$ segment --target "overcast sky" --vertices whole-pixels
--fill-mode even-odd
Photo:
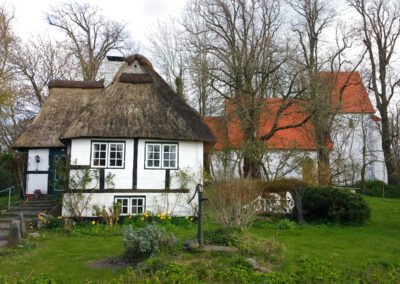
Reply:
[[[145,43],[146,38],[145,36],[150,27],[155,25],[158,19],[162,20],[172,16],[179,16],[187,0],[95,0],[87,0],[86,2],[101,8],[103,13],[107,18],[120,21],[126,23],[129,32],[133,40]],[[33,35],[48,32],[52,34],[57,30],[53,27],[51,27],[47,24],[45,16],[46,12],[50,10],[51,5],[55,5],[66,1],[56,0],[6,0],[7,7],[13,7],[15,14],[14,28],[19,37],[26,39]]]

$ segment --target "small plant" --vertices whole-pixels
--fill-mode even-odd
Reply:
[[[176,240],[174,236],[167,234],[165,228],[159,227],[155,225],[149,225],[143,228],[134,228],[131,224],[125,228],[123,232],[125,248],[125,256],[129,261],[136,262],[140,261],[149,257],[157,254],[163,249],[172,248],[176,244]]]
[[[115,185],[114,178],[115,178],[115,174],[114,174],[110,172],[105,176],[105,180],[106,188],[109,189],[114,189]]]
[[[286,230],[293,229],[297,227],[297,224],[295,222],[291,221],[288,219],[285,218],[283,219],[278,220],[276,224],[276,228],[280,230]]]
[[[44,212],[40,212],[37,216],[38,219],[43,223],[46,228],[50,229],[54,228],[58,228],[63,227],[64,221],[63,223],[63,218],[60,216],[56,217],[51,215],[49,215]]]
[[[121,204],[119,203],[113,203],[112,205],[107,208],[103,205],[104,206],[100,207],[96,205],[93,206],[93,210],[94,210],[96,215],[102,218],[107,225],[112,226],[118,224],[119,218],[121,211]]]

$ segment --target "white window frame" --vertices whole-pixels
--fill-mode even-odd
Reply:
[[[91,159],[90,163],[92,168],[104,168],[121,169],[125,167],[125,142],[115,141],[91,141]],[[122,145],[122,162],[121,166],[111,166],[110,163],[110,153],[111,149],[110,144]],[[101,145],[106,145],[106,162],[104,166],[94,165],[94,159],[95,161],[94,155],[95,151],[94,150],[96,144]]]
[[[159,143],[146,143],[145,146],[145,162],[146,168],[153,169],[160,169],[162,164],[162,145]],[[154,148],[154,146],[159,146],[160,151],[159,152],[159,166],[149,166],[149,163],[150,159],[148,159],[149,146],[153,146],[153,150]],[[153,163],[155,160],[156,159],[152,159]]]
[[[121,206],[121,216],[138,215],[144,214],[146,211],[146,197],[144,196],[119,196],[114,198],[114,202],[118,203],[120,201],[122,205],[123,203],[124,202],[122,201],[127,200],[127,213],[122,213],[123,209]],[[133,200],[137,200],[137,204],[135,206],[136,209],[142,208],[142,212],[140,213],[133,213],[132,207],[134,206],[133,204]],[[141,200],[142,200],[142,205],[140,206],[138,205],[138,201]]]
[[[108,144],[109,143],[105,142],[96,141],[91,143],[91,167],[100,168],[107,168],[108,150]],[[105,165],[96,165],[95,166],[94,161],[96,158],[94,157],[95,155],[95,145],[99,145],[99,148],[101,148],[101,145],[106,145],[105,156]],[[98,159],[100,160],[100,156],[99,158],[96,159]]]
[[[179,165],[179,144],[177,143],[164,143],[150,142],[146,142],[145,145],[145,169],[178,169]],[[164,166],[164,146],[172,146],[176,147],[175,156],[175,167],[172,167]],[[160,161],[159,166],[149,166],[148,151],[148,146],[159,146],[160,148]],[[174,152],[170,152],[168,153],[172,153]]]

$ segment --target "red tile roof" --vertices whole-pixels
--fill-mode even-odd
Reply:
[[[338,113],[373,113],[375,112],[367,93],[364,88],[359,73],[355,72],[354,73],[346,72],[336,73],[334,77],[331,73],[323,72],[320,76],[324,79],[331,80],[335,85],[332,92],[332,105],[338,108]],[[226,103],[226,109],[229,119],[222,117],[206,117],[205,122],[210,127],[217,139],[214,149],[220,150],[226,147],[239,148],[243,139],[243,135],[239,118],[235,116],[234,105],[228,101]],[[317,147],[316,141],[314,135],[314,126],[311,120],[299,127],[282,130],[275,133],[269,140],[265,142],[266,147],[270,149],[296,149],[308,151],[315,151]],[[260,137],[270,132],[277,112],[282,103],[281,99],[265,99],[260,116],[260,125],[257,136]],[[299,102],[290,106],[283,112],[277,126],[283,126],[296,124],[303,121],[308,116]],[[329,149],[333,148],[330,138],[327,136],[327,145]],[[345,86],[341,95],[340,96],[341,89]]]
[[[338,112],[343,114],[348,113],[375,113],[375,110],[372,104],[364,86],[363,85],[361,77],[358,72],[338,72],[334,73],[330,72],[320,72],[321,80],[327,83],[331,82],[334,86],[331,94],[332,106],[337,108]]]

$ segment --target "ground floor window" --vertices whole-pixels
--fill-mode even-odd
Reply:
[[[115,202],[120,203],[121,205],[121,214],[122,216],[127,215],[134,215],[143,214],[145,211],[145,197],[143,196],[137,197],[139,196],[131,197],[127,197],[129,196],[125,197],[115,197]]]

